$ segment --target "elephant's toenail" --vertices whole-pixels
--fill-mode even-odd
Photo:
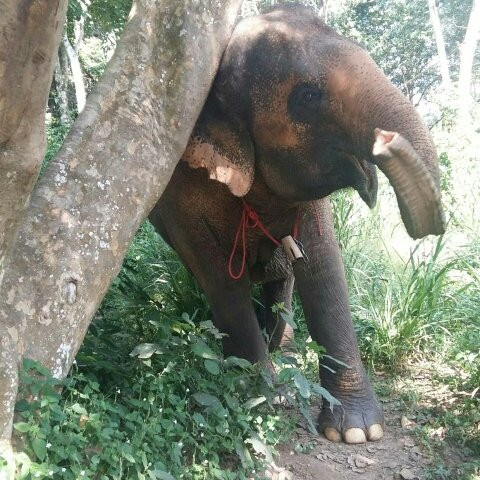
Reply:
[[[337,443],[341,442],[341,435],[339,431],[332,427],[329,427],[325,428],[324,433],[325,437],[330,441]]]
[[[357,444],[364,443],[366,442],[366,438],[365,433],[362,429],[358,428],[351,428],[345,431],[344,438],[345,443],[350,444]]]
[[[368,440],[372,441],[376,441],[381,439],[383,437],[384,433],[383,427],[379,424],[372,424],[368,429]]]

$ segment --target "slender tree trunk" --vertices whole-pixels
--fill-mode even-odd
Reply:
[[[59,114],[59,121],[62,125],[66,125],[70,124],[68,94],[68,60],[64,46],[60,43],[57,60],[54,72],[55,85],[57,96],[57,103]]]
[[[445,45],[438,9],[436,4],[436,0],[427,0],[429,9],[430,19],[434,32],[439,60],[439,65],[442,81],[443,89],[447,92],[451,91],[451,77],[450,77],[448,61]]]
[[[56,377],[64,377],[68,371],[93,315],[110,284],[120,268],[124,254],[138,227],[162,193],[185,147],[214,77],[222,53],[231,33],[241,0],[218,1],[214,0],[179,0],[172,2],[157,0],[139,0],[134,3],[129,21],[114,54],[98,84],[89,96],[87,105],[75,123],[64,145],[37,184],[5,277],[0,302],[0,323],[16,343],[20,357],[36,359],[50,369]],[[8,387],[0,417],[0,424],[8,436],[15,396],[14,387]],[[16,375],[17,365],[7,358],[2,366],[6,385]]]
[[[323,0],[321,3],[320,11],[319,13],[324,22],[327,23],[329,22],[329,0]]]
[[[57,51],[65,19],[67,0],[33,0],[28,2],[0,1],[0,230],[0,300],[6,298],[2,288],[2,282],[23,214],[40,169],[45,147],[45,129],[44,124],[45,110]],[[6,322],[0,317],[0,455],[11,461],[9,441],[12,424],[13,407],[16,394],[19,333],[14,322]]]
[[[77,51],[73,47],[67,37],[65,32],[62,42],[68,57],[75,89],[75,94],[78,114],[82,112],[85,106],[86,100],[86,91],[81,67]]]
[[[469,123],[470,119],[470,111],[473,101],[471,93],[472,75],[473,63],[480,34],[480,0],[474,0],[467,27],[466,33],[460,49],[460,65],[458,89],[458,97],[459,101],[458,110],[458,119],[459,123],[464,125]]]

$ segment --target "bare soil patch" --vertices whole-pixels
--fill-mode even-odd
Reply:
[[[378,442],[359,445],[333,444],[323,437],[313,435],[300,425],[290,442],[277,448],[280,454],[275,467],[271,469],[270,477],[274,480],[417,480],[442,478],[457,479],[472,479],[476,477],[462,475],[462,465],[464,461],[469,460],[461,446],[441,442],[445,433],[441,428],[431,430],[431,446],[429,440],[413,433],[419,424],[429,423],[428,415],[437,408],[444,408],[455,401],[454,395],[445,388],[435,387],[433,380],[434,370],[430,367],[422,368],[416,367],[397,380],[387,379],[383,376],[374,380],[384,407],[386,426],[385,438]],[[441,464],[458,473],[453,476],[437,476],[432,472]],[[404,399],[410,395],[416,398],[410,402]]]

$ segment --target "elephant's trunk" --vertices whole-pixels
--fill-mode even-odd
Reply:
[[[389,180],[395,191],[402,218],[409,235],[413,238],[420,238],[430,234],[442,234],[445,230],[445,219],[440,199],[439,172],[436,150],[428,129],[413,106],[404,96],[387,78],[370,58],[366,52],[357,47],[350,52],[350,63],[356,79],[351,84],[345,106],[354,124],[353,129],[359,135],[355,140],[365,153],[367,159],[376,164]]]

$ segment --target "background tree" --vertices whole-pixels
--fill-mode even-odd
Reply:
[[[460,48],[460,61],[458,87],[459,109],[459,121],[464,125],[470,121],[470,110],[474,100],[472,94],[472,84],[474,60],[480,35],[480,0],[473,0],[471,11],[466,29],[465,36]]]
[[[443,90],[448,93],[451,88],[451,81],[448,60],[446,51],[444,38],[437,6],[436,0],[428,0],[428,5],[430,17],[430,22],[433,28],[436,44],[439,63],[439,69],[441,74]]]

